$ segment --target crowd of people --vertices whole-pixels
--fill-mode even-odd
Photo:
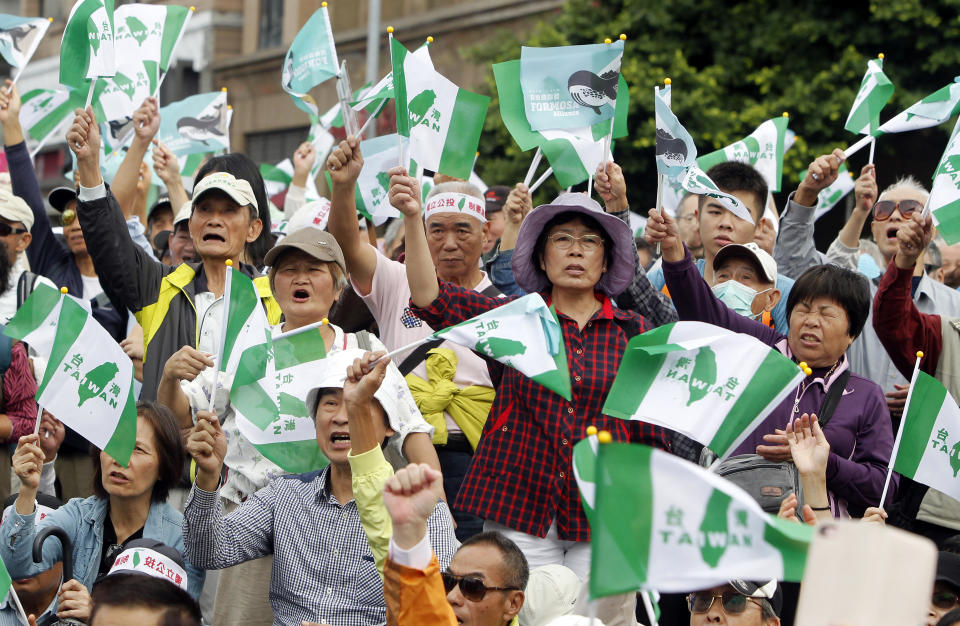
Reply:
[[[642,235],[630,230],[631,196],[642,182],[626,180],[615,161],[600,164],[591,195],[569,191],[536,208],[526,185],[507,180],[487,189],[437,173],[425,198],[418,177],[399,166],[389,170],[389,203],[403,215],[379,231],[357,214],[356,183],[364,164],[358,137],[348,137],[323,156],[304,143],[292,157],[296,169],[282,212],[291,225],[304,205],[307,174],[319,158],[330,178],[327,228],[273,229],[266,190],[256,164],[239,152],[210,157],[199,169],[189,194],[181,182],[177,157],[154,138],[161,120],[156,100],[149,99],[135,112],[133,139],[112,181],[102,176],[100,128],[91,110],[78,110],[66,139],[76,161],[74,179],[43,198],[20,125],[18,89],[8,81],[0,90],[0,114],[10,185],[0,185],[0,322],[7,323],[38,283],[61,287],[84,301],[133,363],[139,396],[134,453],[124,467],[35,404],[49,356],[0,335],[0,494],[5,499],[0,554],[17,594],[0,604],[0,624],[18,624],[18,602],[38,625],[74,620],[91,624],[459,624],[487,626],[595,623],[629,625],[653,621],[636,593],[589,600],[590,530],[573,470],[573,447],[593,425],[615,441],[643,443],[707,466],[715,455],[703,445],[661,426],[603,415],[602,408],[630,338],[664,324],[691,319],[752,336],[808,368],[804,379],[733,451],[791,468],[803,489],[765,503],[780,517],[803,525],[850,517],[895,526],[929,538],[941,548],[927,624],[960,624],[960,501],[897,475],[880,502],[917,349],[927,355],[920,366],[960,398],[960,246],[946,246],[922,211],[929,192],[913,178],[884,173],[890,184],[880,193],[874,166],[865,166],[856,182],[853,212],[825,254],[813,246],[814,211],[819,192],[835,181],[844,158],[841,150],[815,159],[776,221],[764,210],[773,200],[764,177],[744,162],[721,162],[706,174],[751,211],[751,223],[713,197],[686,195],[675,210],[650,209]],[[305,402],[326,467],[304,474],[287,474],[243,436],[230,400],[233,372],[213,372],[225,314],[226,261],[252,279],[274,336],[310,326],[326,347]],[[531,293],[539,293],[556,313],[570,377],[569,401],[515,370],[458,344],[435,339],[388,359],[381,356]],[[661,624],[790,624],[797,604],[797,586],[770,580],[732,580],[720,586],[661,596]],[[147,208],[151,169],[143,162],[152,145],[153,170],[168,194]]]

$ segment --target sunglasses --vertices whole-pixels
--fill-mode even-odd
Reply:
[[[445,572],[441,574],[445,590],[448,593],[459,584],[460,590],[464,597],[471,602],[478,602],[482,600],[488,591],[507,591],[520,590],[515,587],[498,587],[486,586],[480,578],[473,576],[459,576]]]
[[[67,209],[62,212],[61,218],[61,222],[63,226],[69,226],[76,220],[77,216],[76,211],[72,209]]]
[[[882,200],[875,203],[873,210],[873,218],[877,221],[884,221],[889,219],[895,210],[899,209],[901,216],[907,218],[913,213],[923,210],[924,204],[916,200],[904,200],[897,202],[889,200]]]
[[[931,603],[937,608],[950,610],[960,604],[960,598],[957,593],[949,591],[941,591],[932,595]]]
[[[4,222],[0,222],[0,237],[6,237],[12,233],[16,234],[20,234],[28,232],[28,229],[22,228],[15,228]]]
[[[720,594],[715,594],[708,592],[699,592],[693,593],[687,596],[688,606],[691,613],[696,614],[702,614],[708,612],[712,606],[715,598],[720,598],[722,607],[725,614],[730,615],[742,614],[746,609],[748,601],[752,601],[762,606],[760,602],[754,599],[732,590],[727,590]]]

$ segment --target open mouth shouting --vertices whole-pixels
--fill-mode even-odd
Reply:
[[[341,450],[348,451],[351,449],[351,445],[349,432],[345,431],[338,431],[331,433],[330,438],[333,450]]]
[[[294,303],[304,303],[310,300],[310,294],[308,290],[303,288],[295,289],[292,295],[292,299]]]

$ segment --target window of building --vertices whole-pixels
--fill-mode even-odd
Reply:
[[[268,49],[281,47],[282,43],[283,0],[261,0],[259,12],[259,30],[258,47],[261,49]]]
[[[309,133],[309,126],[303,126],[296,128],[285,130],[251,133],[246,134],[246,153],[256,164],[265,163],[274,164],[291,157],[296,149],[307,137]]]

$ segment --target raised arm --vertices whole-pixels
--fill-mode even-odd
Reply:
[[[503,208],[505,218],[504,227],[495,256],[488,262],[486,270],[491,281],[503,294],[521,296],[527,294],[516,283],[512,268],[512,259],[520,227],[527,215],[532,209],[532,198],[528,187],[522,183],[517,183],[508,196]]]
[[[850,217],[839,232],[836,242],[840,244],[841,249],[859,250],[860,240],[860,234],[867,219],[870,215],[878,196],[878,190],[875,173],[875,165],[869,164],[862,167],[861,174],[855,182],[855,205]]]
[[[181,207],[189,201],[189,197],[183,185],[178,160],[175,154],[155,138],[153,144],[153,163],[154,171],[166,187],[174,214],[178,212]]]
[[[330,153],[327,159],[327,167],[332,181],[330,214],[328,220],[328,230],[334,236],[341,248],[351,278],[361,296],[369,294],[371,290],[373,277],[377,264],[376,251],[361,234],[358,224],[355,197],[356,182],[363,165],[363,160],[359,147],[359,139],[350,137]]]
[[[427,242],[421,210],[419,182],[402,167],[396,167],[389,170],[390,180],[389,198],[391,205],[403,213],[405,237],[405,264],[407,278],[411,292],[411,300],[416,306],[425,307],[435,300],[439,293],[438,280]]]
[[[155,97],[146,99],[135,112],[133,118],[134,136],[130,146],[111,184],[112,191],[123,212],[125,219],[129,219],[132,215],[138,215],[142,223],[146,223],[146,208],[144,203],[142,215],[135,212],[142,163],[160,123],[159,105]]]
[[[294,171],[291,183],[287,190],[283,206],[284,218],[288,221],[306,202],[306,187],[311,170],[317,157],[313,144],[309,142],[303,142],[294,153],[292,160]]]
[[[183,534],[186,555],[190,562],[204,569],[217,569],[228,567],[272,553],[274,497],[272,484],[251,496],[229,516],[223,516],[218,492],[220,477],[227,446],[226,438],[216,416],[201,410],[197,416],[197,423],[187,442],[186,449],[196,462],[197,474],[194,486],[188,498],[184,514]]]
[[[736,313],[718,299],[694,265],[692,257],[679,237],[676,221],[664,212],[652,209],[644,234],[650,244],[661,243],[663,256],[663,272],[680,320],[706,322],[736,332],[748,334],[773,347],[783,336],[763,324]]]
[[[898,230],[898,251],[882,278],[873,302],[873,326],[881,342],[900,373],[909,380],[912,376],[917,350],[925,353],[920,368],[931,375],[935,375],[943,347],[941,316],[922,313],[918,310],[911,296],[912,277],[917,260],[926,248],[932,235],[932,222],[930,216],[924,220],[915,212]]]

